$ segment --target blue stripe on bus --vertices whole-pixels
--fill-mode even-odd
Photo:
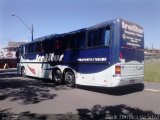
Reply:
[[[62,61],[56,62],[48,62],[49,64],[53,66],[58,65],[66,65],[70,67],[76,71],[80,73],[88,73],[86,74],[99,72],[106,69],[109,67],[110,61],[110,47],[103,47],[101,48],[91,48],[87,49],[73,50],[69,50],[64,52],[64,57]],[[36,59],[37,54],[26,54],[25,56],[25,60],[26,59],[32,60],[29,62],[31,62]],[[46,55],[44,54],[43,55],[42,53],[37,55],[44,56]],[[37,60],[36,64],[38,62]],[[34,61],[33,64],[35,63]],[[41,64],[43,64],[42,62]],[[46,62],[45,63],[46,65]]]

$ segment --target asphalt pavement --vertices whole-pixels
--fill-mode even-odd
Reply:
[[[160,82],[144,82],[144,90],[154,92],[160,92]],[[11,72],[15,74],[16,74],[17,70],[16,68],[10,68],[8,69],[0,69],[0,73],[2,74],[6,74],[4,73],[8,72],[6,73]]]
[[[102,88],[90,87],[78,86],[78,88],[71,88],[64,85],[56,85],[48,81],[43,81],[38,79],[28,78],[30,77],[24,78],[20,77],[16,72],[11,70],[6,72],[1,71],[0,76],[0,120],[4,120],[2,119],[13,120],[5,117],[9,117],[8,116],[16,119],[18,116],[18,120],[52,120],[56,119],[61,120],[98,120],[98,119],[102,120],[113,119],[117,120],[119,119],[146,120],[150,119],[159,120],[160,118],[160,106],[159,102],[160,98],[160,93],[153,90],[159,90],[159,83],[145,83],[145,88],[143,91],[130,88],[123,88],[115,90],[111,90]]]

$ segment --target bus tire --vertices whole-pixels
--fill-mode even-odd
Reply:
[[[66,71],[64,76],[65,82],[68,87],[75,87],[75,76],[74,71],[73,73],[70,69],[69,71]]]
[[[22,67],[21,70],[21,75],[22,77],[26,77],[26,71],[24,67]]]
[[[52,80],[55,84],[60,85],[58,84],[62,84],[62,74],[60,70],[59,69],[55,69],[54,71],[53,69],[52,76]]]

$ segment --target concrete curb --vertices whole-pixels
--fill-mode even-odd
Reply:
[[[144,91],[152,92],[159,93],[160,93],[160,90],[152,89],[144,89]]]

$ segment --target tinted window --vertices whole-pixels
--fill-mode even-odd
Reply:
[[[47,39],[43,41],[42,47],[42,51],[46,52],[44,53],[49,53],[53,52],[54,44],[53,40],[54,41],[53,39]]]
[[[111,37],[111,31],[109,27],[105,28],[100,28],[99,30],[99,34],[98,45],[101,46],[106,46],[110,45]]]
[[[79,32],[81,33],[77,33],[77,40],[78,48],[85,48],[85,35],[86,37],[85,32]]]
[[[78,33],[72,34],[67,36],[65,40],[66,49],[75,49],[84,48],[85,46],[85,32],[80,32]]]
[[[76,34],[72,34],[74,35],[70,35],[69,42],[69,48],[71,49],[78,48],[78,42],[76,38]]]
[[[35,52],[41,52],[42,50],[42,43],[41,42],[37,42],[36,44],[35,42]]]
[[[29,43],[31,44],[26,45],[25,49],[26,53],[34,53],[35,51],[35,46],[34,45],[36,44],[33,43]]]
[[[104,28],[100,28],[96,30],[89,31],[88,34],[88,45],[87,43],[88,47],[106,46],[109,46],[110,45],[111,37],[111,32],[110,27],[106,27]]]
[[[104,44],[105,43],[104,45],[106,46],[110,45],[111,39],[111,33],[110,29],[106,29],[105,32]]]
[[[87,42],[88,47],[98,46],[98,31],[96,30],[92,30],[94,31],[89,31],[88,34],[88,44]]]

